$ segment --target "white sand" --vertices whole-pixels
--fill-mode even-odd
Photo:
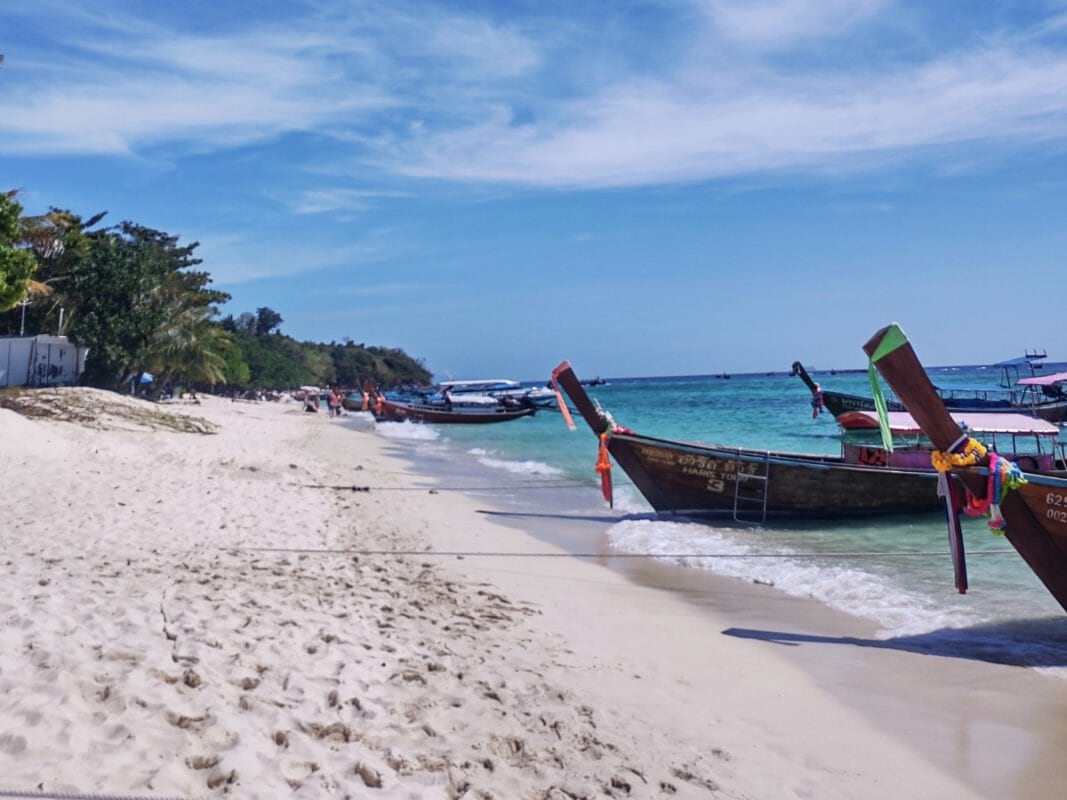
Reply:
[[[0,790],[180,797],[582,798],[587,797],[814,798],[961,798],[1007,796],[975,785],[983,773],[908,740],[906,720],[893,725],[827,684],[834,681],[801,665],[781,645],[722,635],[735,622],[669,592],[637,586],[601,566],[566,558],[460,559],[429,555],[382,555],[366,551],[552,551],[552,547],[476,513],[474,502],[457,494],[428,492],[375,434],[342,430],[338,422],[282,403],[235,403],[206,397],[200,406],[170,406],[167,412],[202,417],[219,426],[213,435],[178,432],[108,416],[101,425],[29,419],[0,408],[0,474],[4,475],[0,609]],[[875,652],[886,670],[915,669],[923,656]],[[379,487],[365,493],[322,488],[351,485]],[[883,687],[892,696],[908,684],[898,680]],[[998,781],[1019,767],[1015,760],[998,771]]]

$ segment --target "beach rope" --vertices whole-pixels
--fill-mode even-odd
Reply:
[[[186,798],[166,797],[157,795],[151,796],[107,793],[103,794],[95,793],[70,792],[30,791],[11,790],[0,788],[0,797],[48,799],[57,800],[187,800]]]
[[[951,554],[944,551],[846,551],[771,553],[685,553],[576,552],[468,551],[412,550],[297,548],[275,547],[249,547],[245,548],[217,548],[226,552],[252,552],[306,554],[403,557],[494,558],[578,558],[602,560],[606,558],[637,559],[778,559],[858,558],[869,557],[887,558],[936,557]],[[975,552],[973,556],[1016,555],[1015,549],[992,549]]]
[[[376,492],[398,492],[407,491],[432,493],[445,492],[477,492],[535,490],[581,488],[589,488],[590,484],[587,480],[566,479],[562,480],[547,480],[542,482],[476,486],[440,486],[436,487],[418,486],[380,486],[356,485],[302,484],[303,488],[355,492],[359,493]],[[411,473],[395,473],[406,475]]]

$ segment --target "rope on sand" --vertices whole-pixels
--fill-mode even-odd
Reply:
[[[305,484],[304,488],[359,492],[382,491],[412,491],[434,493],[445,491],[465,492],[504,491],[535,489],[586,488],[592,484],[575,481],[565,481],[561,482],[547,482],[532,484],[523,484],[480,486],[450,486],[442,487],[408,486],[375,486]]]
[[[371,556],[468,557],[543,558],[580,558],[683,559],[716,558],[729,559],[766,559],[866,557],[944,557],[950,554],[946,551],[838,551],[803,553],[659,553],[575,552],[461,551],[378,549],[335,549],[315,548],[248,547],[244,548],[217,548],[229,552],[264,552]],[[970,557],[1012,554],[1016,552],[1013,548],[971,552]]]
[[[0,788],[0,797],[19,798],[33,798],[37,800],[186,800],[186,798],[119,794],[106,794],[70,792],[28,791],[12,790]]]

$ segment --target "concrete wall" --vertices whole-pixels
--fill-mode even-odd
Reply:
[[[42,335],[33,337],[0,337],[0,386],[53,386],[74,384],[84,369],[88,348],[79,348],[63,336],[51,336]]]

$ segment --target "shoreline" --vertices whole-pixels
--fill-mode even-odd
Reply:
[[[482,513],[487,498],[432,490],[430,480],[373,433],[341,429],[335,421],[276,404],[231,403],[207,397],[203,406],[166,410],[210,419],[221,427],[211,436],[112,425],[108,430],[22,418],[0,409],[0,460],[12,483],[4,576],[9,591],[0,604],[0,789],[252,797],[538,797],[590,796],[771,798],[1039,797],[1057,784],[1063,703],[1049,680],[1008,667],[919,657],[911,651],[722,635],[730,630],[783,630],[803,636],[855,637],[854,623],[831,623],[815,606],[728,578],[677,588],[678,574],[655,567],[643,585],[588,559],[572,559],[508,517]],[[900,719],[908,704],[936,719],[940,704],[952,709],[968,693],[967,714],[945,715],[931,739],[945,742],[948,758],[910,739],[926,718]],[[485,559],[432,554],[505,549],[509,555]],[[1011,719],[1003,705],[1021,686],[1029,694]],[[925,678],[918,697],[912,672]]]
[[[829,607],[816,600],[793,596],[771,587],[655,559],[621,555],[608,546],[606,529],[626,515],[604,509],[603,514],[547,515],[510,510],[478,508],[492,520],[549,545],[572,553],[594,550],[599,557],[573,559],[610,570],[636,586],[669,594],[715,619],[726,617],[731,624],[720,634],[759,642],[769,651],[788,652],[787,664],[801,670],[823,691],[862,715],[868,724],[930,758],[932,763],[969,784],[972,797],[1053,797],[1060,788],[1058,744],[1067,745],[1060,723],[1067,708],[1061,696],[1062,677],[1042,675],[1034,668],[985,659],[981,640],[983,624],[971,630],[977,641],[962,653],[957,642],[938,641],[941,632],[888,638],[878,637],[879,624]],[[1062,635],[1063,619],[1059,618],[1017,621],[1020,637],[1041,637],[1049,626]],[[555,528],[563,525],[586,533],[562,535]],[[573,546],[595,536],[595,548]],[[479,505],[492,505],[490,497],[469,498]],[[1028,754],[1044,749],[1043,758],[1026,761]],[[441,480],[444,475],[432,469],[426,474]],[[414,467],[415,452],[408,453]],[[594,487],[577,491],[598,492]]]

